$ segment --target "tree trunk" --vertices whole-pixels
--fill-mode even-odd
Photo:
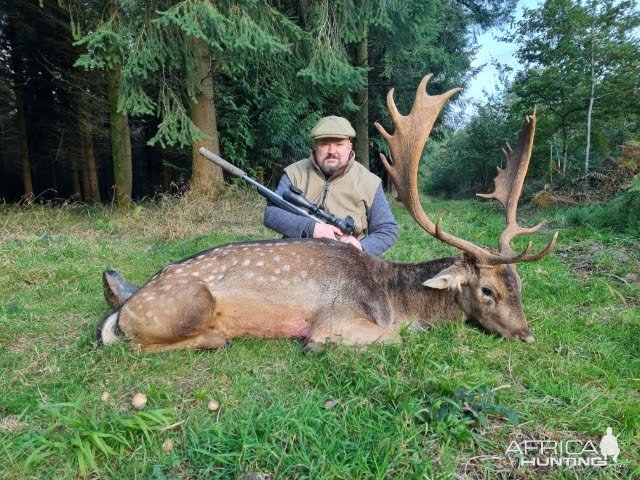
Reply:
[[[168,166],[166,165],[167,161],[167,156],[166,149],[162,148],[158,150],[160,159],[161,177],[162,188],[162,192],[165,193],[169,192],[171,185],[172,178],[171,173]]]
[[[588,113],[587,122],[587,134],[585,156],[584,173],[587,174],[589,170],[590,149],[591,133],[591,125],[592,115],[594,100],[594,86],[592,83],[591,91],[591,95],[589,101]]]
[[[85,144],[85,155],[86,163],[85,167],[87,171],[90,191],[90,198],[87,200],[98,203],[101,202],[101,197],[99,187],[95,154],[92,135],[88,135]]]
[[[594,50],[593,39],[591,39],[591,56],[590,60],[591,78],[590,92],[588,112],[587,117],[587,133],[585,155],[584,173],[587,174],[589,170],[590,149],[591,137],[592,114],[595,94],[595,83],[596,83],[594,67]],[[593,30],[593,24],[592,27]]]
[[[26,199],[30,200],[34,198],[34,192],[31,171],[26,120],[23,95],[24,80],[23,73],[22,54],[19,49],[16,31],[15,19],[13,15],[8,15],[7,18],[8,23],[7,28],[7,32],[10,44],[10,61],[13,72],[13,90],[15,98],[16,116],[18,133],[19,155],[22,173],[24,194]]]
[[[355,114],[354,121],[356,134],[355,141],[355,156],[356,160],[368,169],[370,169],[369,154],[369,126],[368,103],[368,71],[365,75],[365,84],[363,90],[356,93],[356,102],[360,109]],[[357,44],[355,56],[355,62],[358,67],[368,68],[368,27],[364,27],[363,36],[362,40]]]
[[[563,119],[562,132],[562,161],[563,159],[562,173],[564,174],[566,173],[568,154],[568,129],[566,123],[566,119]]]
[[[54,196],[57,197],[59,193],[58,188],[58,181],[57,162],[53,161],[49,165],[49,186],[50,184],[49,190],[51,190]]]
[[[82,197],[82,201],[87,201],[90,197],[91,192],[90,189],[90,184],[89,179],[88,172],[85,165],[81,166],[80,174]],[[83,151],[84,153],[84,148],[81,148],[81,155]]]
[[[81,140],[81,159],[83,172],[86,172],[87,190],[87,196],[83,199],[86,201],[99,203],[101,200],[98,181],[93,136],[93,122],[90,110],[91,110],[89,94],[87,87],[81,85],[78,92],[79,98],[78,103],[79,107],[78,118],[80,123],[79,129]]]
[[[550,142],[550,149],[549,170],[549,181],[550,185],[553,185],[553,170],[554,166],[553,157],[553,143]]]
[[[34,193],[28,144],[28,138],[25,115],[22,92],[21,86],[15,92],[19,140],[19,156],[22,167],[23,186],[25,197],[30,200],[34,198]]]
[[[120,65],[112,68],[107,68],[106,73],[107,95],[110,113],[109,112],[110,124],[112,155],[115,187],[115,198],[117,206],[127,208],[131,205],[132,183],[132,171],[131,142],[127,115],[118,112],[118,101],[121,87],[122,73]]]
[[[195,78],[198,83],[199,91],[196,100],[191,109],[191,119],[198,129],[209,138],[192,144],[192,178],[191,189],[195,194],[204,196],[213,193],[222,185],[223,177],[221,168],[199,155],[198,151],[202,146],[215,153],[220,153],[213,89],[213,79],[211,73],[211,57],[208,45],[200,39],[192,38],[191,42],[195,59]]]
[[[82,197],[80,179],[80,174],[77,168],[77,166],[73,166],[72,173],[72,188],[73,192],[72,197],[76,200],[81,201]]]

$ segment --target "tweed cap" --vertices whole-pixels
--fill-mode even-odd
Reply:
[[[356,133],[348,120],[342,117],[334,116],[328,116],[320,119],[313,129],[311,131],[310,136],[315,139],[330,138],[352,138],[356,136]]]

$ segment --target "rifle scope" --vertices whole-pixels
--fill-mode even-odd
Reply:
[[[344,219],[340,219],[332,214],[325,211],[317,205],[311,202],[304,197],[300,189],[290,184],[290,188],[283,193],[283,198],[294,205],[307,209],[312,214],[335,226],[348,235],[353,235],[355,231],[355,223],[352,217],[348,216]]]

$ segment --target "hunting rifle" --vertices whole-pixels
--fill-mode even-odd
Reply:
[[[217,165],[230,174],[238,177],[257,188],[258,193],[277,206],[289,212],[309,218],[318,223],[326,223],[334,226],[347,235],[354,235],[356,228],[355,222],[352,217],[348,216],[344,219],[338,218],[332,214],[323,210],[322,208],[306,199],[303,195],[301,190],[292,185],[280,196],[249,176],[245,172],[204,147],[199,148],[199,154]]]

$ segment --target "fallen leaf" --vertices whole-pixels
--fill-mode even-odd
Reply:
[[[323,408],[328,409],[330,409],[334,407],[341,402],[341,398],[337,398],[339,399],[333,399],[328,401],[323,404]]]
[[[173,441],[170,439],[172,438],[166,438],[163,443],[162,446],[163,450],[166,452],[170,452],[173,450],[174,446]]]

